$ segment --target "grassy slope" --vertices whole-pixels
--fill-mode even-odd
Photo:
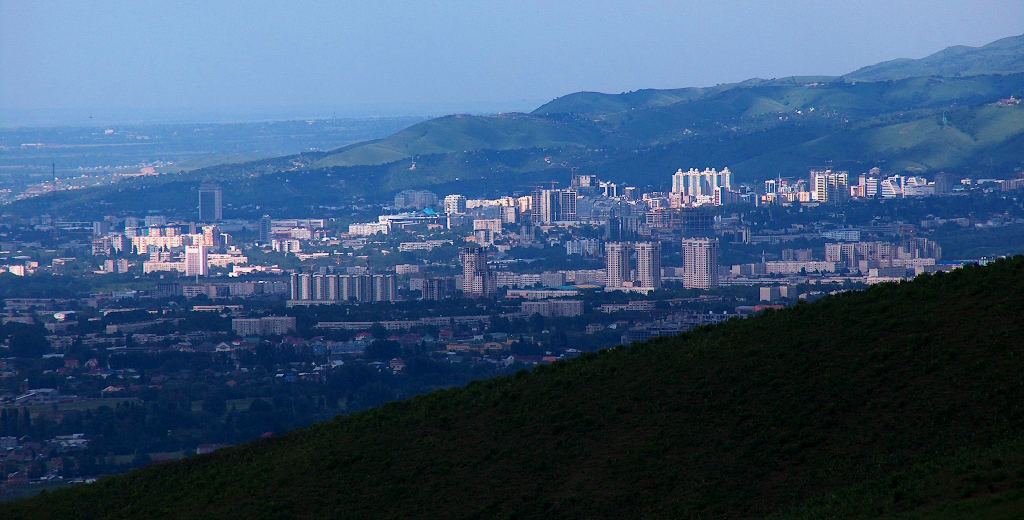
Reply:
[[[708,88],[697,87],[674,89],[645,89],[619,94],[610,94],[595,92],[579,92],[560,97],[537,108],[531,113],[536,115],[573,114],[601,115],[640,109],[666,106],[681,102],[691,101],[727,90],[739,84],[726,84]]]
[[[508,114],[495,116],[467,116],[461,115],[442,117],[414,125],[387,138],[362,145],[350,146],[328,156],[316,163],[315,167],[346,166],[365,164],[382,164],[414,156],[484,149],[495,150],[549,147],[578,146],[585,143],[601,142],[602,136],[592,125],[575,122],[570,124],[551,119],[522,114]]]
[[[1024,423],[1024,321],[1019,319],[1024,295],[1024,257],[1009,261],[828,298],[820,302],[613,351],[399,403],[304,430],[285,437],[161,466],[0,508],[3,518],[56,517],[277,517],[284,515],[407,517],[633,517],[745,517],[779,513],[796,518],[817,518],[831,511],[847,517],[919,513],[963,506],[993,516],[1007,507],[1018,510],[1024,465],[1019,455]],[[979,482],[966,467],[980,460],[988,464],[1001,448],[1009,477],[988,476],[991,487],[966,492],[957,481]],[[884,485],[895,480],[927,491],[906,502]]]
[[[880,81],[919,76],[962,76],[985,74],[1002,74],[1020,72],[1024,66],[1024,34],[1001,39],[981,47],[953,46],[921,59],[899,59],[888,61],[862,68],[847,75],[847,79],[863,81]]]

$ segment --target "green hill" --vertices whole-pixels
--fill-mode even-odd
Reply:
[[[679,145],[694,148],[694,152],[670,157],[671,163],[660,174],[663,178],[684,159],[695,164],[743,164],[737,170],[744,181],[756,181],[777,174],[781,166],[800,170],[827,161],[840,165],[856,161],[884,162],[896,168],[914,171],[961,168],[973,164],[976,152],[1011,141],[1024,133],[1024,126],[1017,117],[1001,117],[1021,111],[1016,106],[992,110],[993,102],[1012,93],[1024,91],[1024,73],[1004,76],[977,76],[961,78],[915,78],[883,82],[848,82],[840,80],[826,83],[759,82],[712,89],[683,89],[676,91],[641,91],[619,95],[614,103],[607,96],[588,93],[561,105],[591,111],[598,105],[611,112],[570,114],[543,107],[532,115],[452,116],[421,123],[383,140],[350,146],[327,155],[312,167],[351,166],[399,161],[407,165],[420,156],[483,150],[534,150],[533,154],[548,156],[560,150],[601,150],[584,156],[578,165],[600,173],[608,155],[631,156],[650,154],[650,147]],[[950,148],[948,136],[928,133],[917,136],[915,146],[901,146],[903,140],[875,139],[870,136],[899,135],[917,120],[936,121],[947,111],[956,111],[993,129],[980,139]],[[761,141],[776,144],[768,156],[754,159],[732,149],[729,142],[747,135],[759,135]],[[619,164],[612,171],[635,182],[650,182],[653,170],[644,171],[648,178],[635,178]],[[403,176],[410,187],[431,185],[419,174]],[[1019,153],[1006,159],[1009,172],[1024,159]],[[777,157],[787,152],[801,160],[778,162]],[[465,168],[455,170],[453,177],[466,177],[474,171]],[[996,119],[989,123],[981,120],[990,115]]]
[[[920,59],[897,59],[862,68],[845,76],[848,80],[865,81],[878,81],[893,80],[919,76],[945,76],[949,77],[991,74],[1005,74],[1021,72],[1024,68],[1024,34],[1001,39],[980,47],[954,46]]]
[[[611,350],[458,389],[438,392],[267,440],[176,463],[162,465],[0,507],[2,518],[276,518],[285,517],[466,518],[499,517],[533,518],[736,517],[819,518],[1019,517],[1024,511],[1024,326],[1019,314],[1024,298],[1024,256],[897,284],[887,284],[631,347]]]
[[[600,131],[591,125],[565,122],[523,114],[504,114],[493,116],[454,115],[430,120],[414,125],[387,138],[371,142],[352,145],[333,152],[316,163],[314,167],[348,166],[382,164],[415,156],[483,149],[493,150],[575,146],[600,141],[601,137]]]
[[[532,114],[539,115],[574,114],[601,115],[639,109],[652,108],[671,105],[676,103],[696,100],[709,95],[719,93],[734,87],[739,84],[725,84],[706,88],[697,87],[674,89],[645,89],[619,94],[610,94],[595,92],[579,92],[557,98],[535,109]]]

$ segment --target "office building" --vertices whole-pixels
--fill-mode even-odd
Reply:
[[[682,241],[683,255],[683,280],[685,288],[709,289],[718,287],[719,270],[718,266],[719,244],[717,239],[699,238],[687,238]]]
[[[221,187],[215,184],[205,183],[199,187],[199,220],[202,222],[216,222],[223,219],[222,208],[222,191]]]

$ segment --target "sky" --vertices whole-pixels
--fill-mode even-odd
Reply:
[[[977,45],[1024,32],[1024,3],[1019,0],[832,1],[569,1],[311,1],[56,1],[0,0],[0,124],[81,124],[95,117],[97,121],[229,121],[341,116],[430,115],[458,112],[526,111],[560,95],[583,90],[613,93],[644,88],[671,88],[794,75],[836,75],[896,57],[919,58],[951,45]]]

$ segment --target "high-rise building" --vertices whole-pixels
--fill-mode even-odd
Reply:
[[[468,247],[460,250],[460,256],[463,266],[463,294],[468,298],[490,297],[494,295],[497,288],[496,279],[487,264],[487,253],[482,247]]]
[[[692,168],[685,172],[680,168],[672,177],[672,192],[695,198],[700,197],[712,197],[717,189],[721,188],[725,190],[731,190],[731,173],[727,166],[720,171],[712,168],[707,168],[702,171]]]
[[[431,192],[423,190],[404,190],[396,194],[394,200],[394,206],[398,209],[412,208],[420,210],[437,205],[438,199],[437,195]]]
[[[199,220],[202,222],[216,222],[222,220],[223,216],[222,211],[222,190],[220,186],[210,183],[203,183],[199,189]]]
[[[292,273],[290,276],[290,287],[289,300],[301,300],[300,295],[301,275],[298,273]]]
[[[634,245],[637,253],[637,275],[636,280],[639,287],[659,289],[662,285],[661,270],[661,243],[657,241],[639,242]]]
[[[941,172],[936,174],[934,180],[935,185],[934,188],[935,195],[945,195],[951,193],[955,183],[954,178],[950,173]]]
[[[686,175],[680,167],[672,176],[672,186],[671,193],[683,193],[685,189],[686,179]]]
[[[306,274],[291,274],[290,300],[304,304],[324,304],[398,301],[397,275],[390,274],[368,275]]]
[[[450,277],[441,277],[437,278],[431,278],[423,280],[422,299],[427,300],[442,300],[450,297],[455,291],[455,280]]]
[[[203,244],[210,248],[219,246],[221,237],[219,232],[219,228],[215,225],[211,225],[207,226],[203,226],[202,229]]]
[[[457,194],[446,195],[443,201],[444,212],[449,215],[456,214],[462,214],[466,213],[467,207],[466,196]]]
[[[269,215],[263,215],[259,221],[259,235],[258,239],[261,244],[270,244],[272,235],[272,221]]]
[[[829,169],[823,170],[811,170],[810,175],[810,182],[812,190],[812,200],[819,202],[825,202],[834,201],[839,197],[848,193],[848,172],[844,171],[833,171]]]
[[[563,221],[574,222],[577,218],[577,192],[574,190],[559,190],[558,196],[559,198],[559,203],[557,215],[557,221]]]
[[[622,287],[626,281],[630,280],[630,244],[625,242],[607,242],[605,246],[606,265],[605,282],[606,288],[615,288]]]
[[[538,187],[532,192],[531,213],[531,222],[536,225],[546,225],[561,221],[575,221],[577,216],[577,192],[573,190],[545,189]]]
[[[185,247],[185,272],[186,276],[208,276],[208,264],[207,247],[204,245],[193,245]]]
[[[710,289],[718,287],[718,269],[719,244],[717,239],[699,238],[687,238],[682,241],[683,255],[683,280],[685,288]]]
[[[373,275],[373,301],[378,302],[390,302],[397,301],[397,276],[388,274]]]

